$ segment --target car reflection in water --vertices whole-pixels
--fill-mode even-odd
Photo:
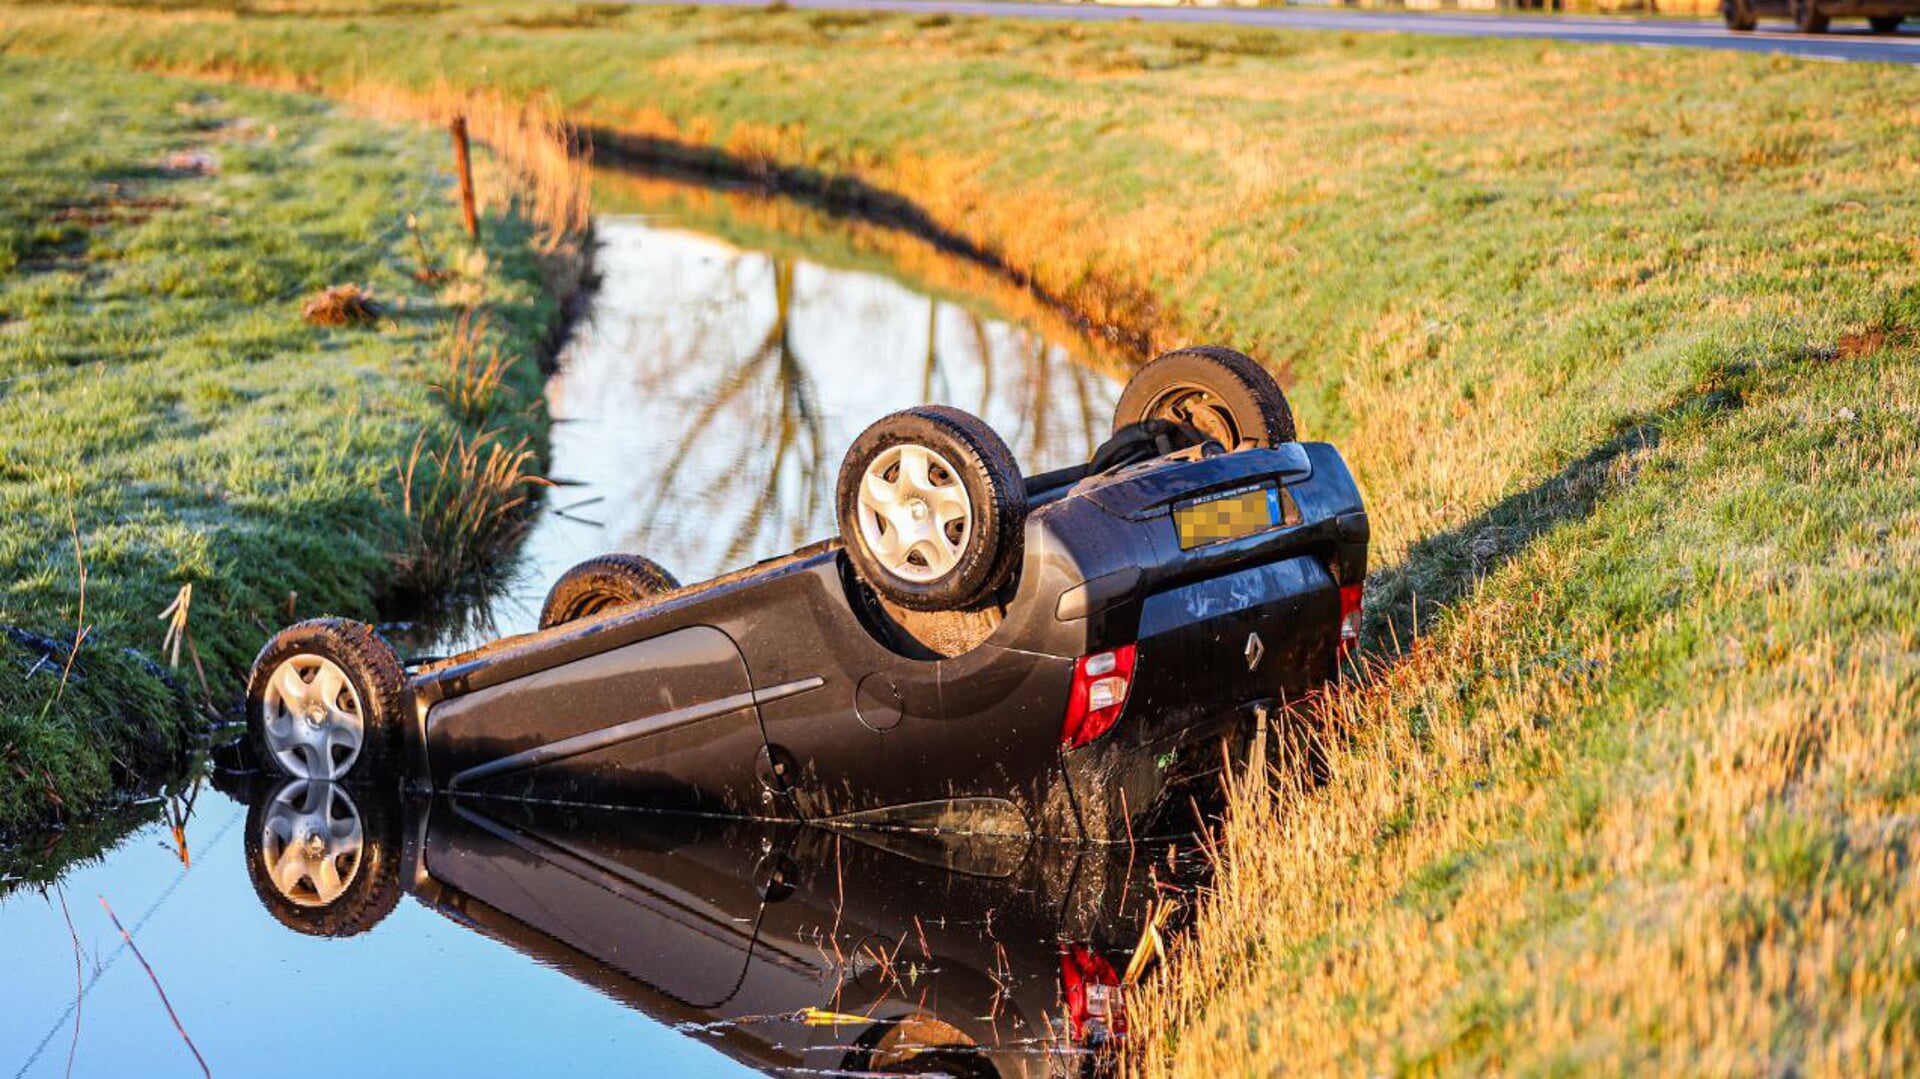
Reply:
[[[756,1068],[777,1072],[1000,1076],[1079,1076],[1110,1071],[1114,1035],[1125,1032],[1119,978],[1155,892],[1149,864],[1166,877],[1167,851],[1062,848],[1024,839],[886,830],[827,830],[798,824],[414,795],[252,776],[235,793],[249,799],[246,860],[255,890],[271,914],[293,931],[347,937],[373,929],[407,892],[434,909]]]

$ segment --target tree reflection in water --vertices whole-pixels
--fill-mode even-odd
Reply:
[[[1083,460],[1105,435],[1119,386],[1084,363],[1085,351],[946,299],[926,296],[878,274],[833,269],[793,256],[741,250],[711,239],[621,218],[600,223],[602,281],[594,313],[571,342],[548,392],[555,425],[550,473],[564,481],[533,531],[511,593],[493,604],[491,633],[529,629],[547,584],[574,562],[614,549],[645,553],[690,583],[834,534],[833,487],[842,454],[863,427],[886,413],[923,403],[948,403],[979,414],[1004,435],[1023,469],[1031,473]],[[485,635],[476,628],[437,643],[436,652],[476,642]],[[593,521],[553,511],[594,501]]]

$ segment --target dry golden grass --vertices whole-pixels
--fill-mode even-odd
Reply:
[[[1473,618],[1413,652],[1400,666],[1330,704],[1332,774],[1323,788],[1296,781],[1242,793],[1221,838],[1217,888],[1167,972],[1134,999],[1138,1074],[1370,1073],[1481,1070],[1748,1074],[1795,1070],[1814,1075],[1903,1074],[1920,1067],[1920,1037],[1908,1019],[1915,958],[1908,932],[1920,910],[1920,890],[1901,885],[1916,853],[1912,822],[1873,792],[1911,777],[1911,690],[1864,658],[1844,659],[1830,645],[1805,658],[1793,689],[1758,704],[1727,695],[1642,720],[1689,742],[1690,769],[1597,792],[1588,814],[1565,822],[1544,792],[1494,787],[1462,796],[1458,789],[1527,755],[1552,761],[1565,753],[1549,716],[1566,716],[1594,703],[1577,689],[1512,696],[1485,707],[1436,712],[1435,738],[1418,738],[1394,719],[1431,700],[1432,666],[1486,662],[1501,652],[1499,621]],[[1441,909],[1403,901],[1435,864],[1450,865],[1476,838],[1537,814],[1544,820],[1519,841],[1574,848],[1582,879],[1543,880],[1526,871],[1466,875]],[[1804,811],[1847,838],[1794,850],[1791,875],[1756,867],[1756,856]],[[1244,962],[1249,952],[1290,954],[1286,965]],[[1262,1017],[1257,1040],[1238,1021],[1252,1005]],[[1614,645],[1581,659],[1605,664]]]
[[[1538,494],[1542,503],[1604,495],[1592,516],[1492,567],[1402,652],[1393,643],[1409,624],[1387,625],[1359,677],[1303,712],[1271,786],[1240,788],[1217,841],[1219,863],[1211,894],[1165,972],[1133,998],[1136,1075],[1557,1072],[1692,1074],[1911,1074],[1920,1064],[1913,995],[1920,964],[1913,866],[1919,851],[1920,609],[1900,574],[1920,545],[1920,515],[1901,505],[1920,473],[1911,354],[1866,351],[1814,376],[1815,386],[1747,385],[1737,412],[1705,421],[1676,420]],[[1700,559],[1651,618],[1605,617],[1580,600],[1603,579],[1685,564]],[[1728,537],[1694,538],[1671,550],[1655,534],[1702,505],[1763,490],[1758,517]],[[1833,450],[1783,463],[1755,450],[1757,432],[1785,424],[1847,430]],[[1823,502],[1824,515],[1770,521],[1775,496],[1787,506]],[[1721,467],[1706,487],[1680,471],[1714,459]],[[1831,398],[1872,403],[1873,420],[1827,404]],[[1838,537],[1864,525],[1880,542],[1852,548]],[[1811,526],[1823,541],[1790,543],[1791,531]]]
[[[437,344],[435,362],[439,370],[432,385],[458,419],[469,428],[482,428],[511,391],[506,377],[521,358],[503,350],[487,316],[481,312],[469,310],[460,315]]]

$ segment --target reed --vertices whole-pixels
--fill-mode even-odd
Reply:
[[[513,391],[507,378],[521,358],[505,350],[486,313],[470,310],[462,313],[435,345],[435,364],[437,371],[432,387],[445,402],[452,414],[470,429],[482,429]]]
[[[497,431],[484,430],[471,434],[457,429],[444,434],[423,432],[416,440],[406,463],[396,470],[403,514],[408,525],[405,551],[395,558],[395,590],[421,598],[468,594],[487,570],[500,564],[515,549],[530,523],[534,495],[547,481],[536,473],[538,456],[525,437],[509,442]]]

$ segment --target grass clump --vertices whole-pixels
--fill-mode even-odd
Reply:
[[[525,436],[509,444],[495,431],[482,431],[471,436],[458,432],[435,449],[422,436],[397,474],[409,531],[406,546],[397,563],[399,586],[418,598],[460,592],[472,584],[475,574],[513,551],[529,526],[533,491],[546,482],[535,473],[538,457]]]
[[[482,428],[516,389],[509,377],[520,358],[503,350],[486,314],[469,310],[462,314],[434,346],[438,371],[432,385],[455,417],[468,427]]]
[[[307,300],[301,307],[301,317],[312,326],[337,327],[371,324],[379,317],[381,310],[371,295],[356,284],[350,283],[327,288]]]

